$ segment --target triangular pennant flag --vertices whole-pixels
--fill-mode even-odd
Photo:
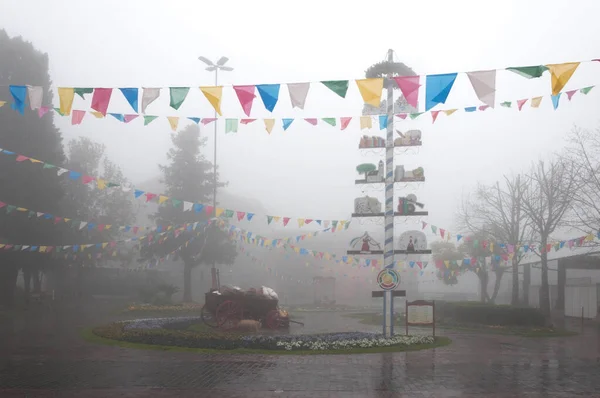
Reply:
[[[138,88],[122,88],[118,89],[120,90],[136,114],[138,111]]]
[[[187,118],[197,124],[200,122],[201,118],[195,117],[189,117]]]
[[[408,104],[417,109],[418,107],[418,95],[420,86],[420,76],[398,76],[394,78]]]
[[[207,125],[212,122],[214,122],[218,119],[216,118],[203,118],[201,122],[203,125]]]
[[[95,88],[94,92],[92,97],[91,108],[105,116],[107,112],[108,107],[112,93],[112,88]]]
[[[520,99],[522,100],[517,100],[517,102],[518,110],[521,111],[523,106],[528,100],[529,99]]]
[[[447,73],[449,74],[427,75],[426,80],[426,112],[436,105],[441,103],[445,103],[457,76],[457,73]]]
[[[349,80],[339,80],[335,81],[321,81],[322,85],[323,84],[331,90],[338,95],[343,98],[346,96],[349,84]]]
[[[511,108],[512,104],[512,102],[510,101],[505,101],[500,104],[502,107]]]
[[[340,118],[341,130],[345,130],[348,126],[350,122],[352,119],[352,117],[342,117]]]
[[[11,105],[12,109],[17,111],[23,115],[24,113],[26,99],[27,93],[27,86],[20,86],[10,85],[9,89],[14,101]]]
[[[283,121],[282,122],[284,131],[287,130],[294,120],[295,119],[289,118],[285,118],[281,120]]]
[[[567,96],[569,101],[571,101],[571,100],[573,96],[578,90],[569,90],[571,91],[566,91]]]
[[[245,119],[241,119],[240,122],[241,124],[246,125],[247,125],[255,121],[256,121],[256,119],[252,119],[246,118]]]
[[[6,101],[0,101],[0,108],[4,106],[6,103]]]
[[[361,116],[360,119],[360,128],[363,129],[367,129],[372,128],[372,120],[371,116]]]
[[[496,83],[496,70],[487,70],[485,71],[481,71],[467,72],[467,75],[479,100],[493,108],[495,103]]]
[[[458,110],[456,109],[452,109],[448,110],[444,110],[443,112],[448,116],[449,116],[456,112]]]
[[[314,126],[316,126],[318,122],[318,119],[314,118],[305,118],[304,120],[310,124]]]
[[[238,119],[232,119],[228,118],[227,120],[226,118],[225,129],[225,133],[237,133],[238,129]]]
[[[148,125],[150,123],[155,120],[159,116],[145,115],[144,116],[144,126]]]
[[[322,120],[330,125],[335,127],[336,125],[336,119],[334,118],[322,118]]]
[[[160,95],[161,88],[148,88],[144,87],[143,89],[142,100],[142,107],[141,111],[142,113],[146,113],[146,109],[148,105],[149,105],[157,99]]]
[[[355,81],[357,85],[360,93],[365,103],[378,108],[381,104],[381,96],[383,89],[384,78],[371,78],[369,79],[360,79]]]
[[[220,106],[221,106],[222,90],[222,86],[207,86],[205,87],[200,87],[200,89],[209,102],[213,107],[217,113],[217,114],[221,115],[221,111]]]
[[[432,119],[432,124],[435,123],[436,120],[438,116],[440,111],[431,111]]]
[[[546,70],[548,70],[547,66],[539,65],[535,66],[515,67],[509,67],[505,69],[518,74],[523,77],[528,79],[537,78],[541,77]]]
[[[399,119],[405,120],[407,116],[407,114],[405,113],[399,113],[401,114],[397,114],[394,116],[401,118]]]
[[[27,86],[28,94],[29,101],[31,110],[35,110],[39,109],[42,105],[43,97],[43,88],[40,86]]]
[[[233,86],[243,110],[246,115],[250,116],[253,101],[256,96],[254,93],[255,91],[255,85],[247,85],[245,86]]]
[[[91,111],[90,113],[95,117],[99,119],[104,118],[105,116],[105,115],[99,112],[95,111]]]
[[[557,109],[559,105],[559,102],[561,94],[560,92],[556,95],[552,95],[551,98],[554,110],[556,110]]]
[[[591,86],[583,88],[579,91],[583,94],[586,95],[596,86]]]
[[[296,108],[304,109],[305,103],[310,86],[310,83],[289,83],[287,84],[291,102],[293,108],[298,107]]]
[[[257,85],[256,87],[267,110],[273,112],[274,108],[278,101],[279,92],[280,88],[280,84],[265,84],[261,85]]]
[[[124,122],[124,115],[122,114],[112,113],[110,113],[108,114],[112,116],[121,122]]]
[[[379,115],[378,120],[379,118],[379,124],[380,130],[386,129],[388,125],[388,116],[386,115]]]
[[[89,94],[93,93],[94,89],[92,88],[87,88],[78,87],[74,88],[74,93],[81,97],[81,98],[85,100],[85,94]]]
[[[412,113],[409,115],[412,120],[416,119],[418,117],[424,113],[422,112],[418,112],[420,113]]]
[[[81,110],[73,110],[72,114],[71,123],[73,125],[80,125],[86,113],[85,111]]]
[[[471,106],[473,107],[465,107],[464,110],[465,112],[469,112],[468,113],[477,111],[477,107],[475,106]]]
[[[167,118],[172,130],[175,131],[177,130],[179,119],[179,117],[171,116],[167,117]]]
[[[175,109],[178,110],[184,101],[188,94],[190,89],[189,87],[169,87],[170,95],[170,106]]]
[[[538,97],[535,97],[531,99],[531,107],[534,108],[539,108],[540,105],[543,98],[542,96]]]
[[[557,96],[564,87],[570,79],[577,68],[580,64],[581,63],[577,62],[572,63],[554,64],[545,65],[550,71],[551,75],[551,79],[552,95]]]
[[[66,116],[70,115],[74,98],[74,88],[63,87],[59,87],[58,90],[59,99],[60,107],[60,111],[61,115]]]
[[[275,123],[275,119],[264,119],[264,122],[266,130],[269,134],[271,133]]]
[[[135,119],[140,115],[137,114],[126,114],[123,119],[124,123],[128,123]]]

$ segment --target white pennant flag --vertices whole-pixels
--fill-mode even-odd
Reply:
[[[86,222],[80,222],[79,230],[83,229],[88,223]]]
[[[147,105],[148,106],[149,105],[159,97],[161,88],[143,88],[142,103],[141,113],[145,113]]]
[[[293,108],[297,107],[301,109],[304,109],[306,98],[310,87],[310,83],[288,83],[288,89],[292,106]]]
[[[42,104],[43,96],[43,88],[39,86],[27,86],[28,90],[28,94],[31,110],[35,110],[41,108]]]
[[[57,171],[57,175],[60,176],[65,173],[69,171],[68,170],[63,168],[59,168]]]
[[[483,71],[467,72],[467,75],[480,101],[494,109],[495,102],[496,84],[496,70]]]
[[[190,211],[192,208],[193,204],[192,202],[184,201],[183,206],[183,211]]]

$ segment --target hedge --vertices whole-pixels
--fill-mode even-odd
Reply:
[[[506,305],[496,305],[478,302],[436,302],[436,317],[439,321],[444,322],[469,323],[474,324],[512,326],[527,327],[539,327],[545,325],[545,318],[539,309],[526,307],[518,307]]]

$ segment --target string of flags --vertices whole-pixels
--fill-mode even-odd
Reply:
[[[272,134],[276,124],[280,124],[283,131],[287,131],[297,118],[265,118],[261,119],[251,118],[216,118],[212,117],[204,118],[196,116],[181,117],[177,116],[165,116],[172,131],[177,131],[181,120],[189,120],[197,124],[208,125],[219,120],[224,120],[225,133],[238,133],[241,126],[248,125],[261,120],[268,134]],[[324,125],[334,128],[339,127],[341,131],[346,130],[353,120],[359,120],[360,129],[367,129],[378,128],[382,130],[387,128],[388,120],[388,115],[368,115],[366,116],[357,116],[313,118],[304,118],[298,119],[312,126],[320,126]],[[539,109],[543,99],[549,96],[554,110],[558,108],[562,94],[566,95],[569,101],[578,93],[586,95],[596,86],[591,86],[560,92],[555,95],[534,97],[500,102],[500,107],[507,109],[516,109],[521,112],[528,102],[530,108]],[[432,110],[424,112],[406,113],[400,113],[393,115],[402,120],[410,119],[414,120],[425,113],[429,113],[434,124],[440,114],[451,115],[459,111],[467,113],[481,112],[495,107],[488,104],[483,105],[439,110]],[[72,125],[80,125],[88,112],[97,118],[105,118],[107,114],[118,121],[126,124],[138,118],[140,114],[129,114],[113,113],[103,114],[95,111],[73,110],[70,114]],[[62,116],[70,116],[61,112],[60,108],[41,107],[36,110],[41,118],[52,109]],[[144,127],[160,117],[153,115],[141,115]],[[0,107],[4,104],[0,100]]]
[[[193,87],[142,87],[140,100],[140,89],[136,87],[103,88],[81,87],[57,87],[60,113],[67,116],[71,114],[76,95],[86,101],[85,95],[91,95],[90,109],[106,117],[113,92],[118,90],[130,106],[135,114],[146,114],[147,108],[161,96],[163,90],[168,91],[170,107],[178,111]],[[286,86],[292,108],[304,109],[310,88],[315,83],[303,82],[303,83],[240,85],[231,86],[244,112],[249,118],[257,92],[266,110],[273,112],[280,99],[282,85]],[[420,87],[425,84],[425,111],[429,111],[437,105],[445,103],[454,85],[458,72],[452,73],[434,74],[423,76],[397,76],[393,78],[409,104],[417,109],[419,102]],[[587,61],[571,62],[556,64],[510,67],[504,69],[528,79],[540,78],[549,71],[552,95],[556,96],[563,89],[582,62],[597,62],[600,58]],[[496,81],[497,71],[502,69],[465,72],[479,100],[490,107],[495,107]],[[13,99],[12,108],[23,114],[27,101],[31,109],[36,110],[42,108],[44,88],[40,86],[12,85],[8,87]],[[384,86],[384,78],[354,79],[356,86],[364,102],[375,107],[379,107]],[[208,102],[218,114],[222,114],[221,108],[224,86],[202,86],[198,88]],[[351,80],[327,80],[315,84],[326,86],[333,94],[346,99]]]
[[[505,256],[491,256],[498,260],[502,259],[506,261],[512,259],[513,255],[519,252],[524,253],[546,252],[548,253],[566,248],[571,249],[584,246],[587,242],[592,242],[596,239],[600,239],[600,229],[595,235],[591,233],[575,238],[564,240],[555,241],[547,243],[544,247],[537,243],[530,242],[530,243],[511,244],[507,243],[499,243],[489,240],[477,240],[470,236],[466,236],[462,234],[451,233],[447,230],[423,221],[422,222],[422,230],[429,226],[433,234],[449,241],[453,236],[457,243],[463,240],[468,242],[472,241],[475,247],[488,248],[493,253],[495,245],[501,248],[509,255]]]
[[[165,205],[168,203],[174,207],[183,211],[192,211],[196,213],[204,212],[208,215],[214,214],[218,218],[222,217],[230,219],[236,218],[238,222],[245,220],[249,221],[253,220],[255,213],[244,211],[228,209],[200,203],[173,198],[166,195],[153,193],[137,189],[133,186],[109,181],[103,178],[86,175],[82,173],[48,163],[37,159],[0,148],[0,154],[14,157],[15,162],[20,163],[28,162],[41,165],[42,169],[54,170],[58,176],[66,176],[69,180],[76,181],[89,186],[95,186],[99,190],[114,188],[118,188],[127,193],[131,192],[135,199],[144,198],[146,202],[156,203],[159,205]],[[330,225],[334,228],[341,228],[350,221],[346,220],[327,220],[308,218],[297,218],[297,222],[299,227],[310,224],[314,221],[317,224],[327,227]],[[281,222],[283,226],[287,226],[292,217],[271,216],[267,215],[267,222]]]

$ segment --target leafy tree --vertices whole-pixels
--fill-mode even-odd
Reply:
[[[466,257],[465,249],[463,245],[457,246],[451,242],[445,241],[433,241],[430,246],[432,251],[432,257],[436,264],[443,263],[438,268],[437,275],[438,279],[442,280],[446,285],[454,285],[458,283],[458,277],[468,270],[463,265],[463,261]]]
[[[201,148],[207,140],[200,137],[200,132],[198,126],[190,125],[173,136],[173,147],[168,151],[167,156],[169,164],[160,166],[166,188],[166,193],[173,198],[180,198],[190,202],[199,203],[208,203],[212,198],[214,182],[212,164],[201,154]],[[144,250],[143,260],[160,257],[180,247],[179,253],[184,264],[184,282],[183,297],[184,301],[192,301],[191,277],[193,268],[201,264],[212,264],[216,263],[229,264],[233,263],[237,254],[233,243],[228,239],[228,235],[220,229],[214,223],[211,227],[204,230],[200,234],[187,230],[180,234],[164,241],[163,244],[153,246]],[[189,211],[183,211],[182,203],[163,203],[154,217],[159,225],[181,225],[187,223],[208,221],[209,217],[205,209],[194,208]],[[218,186],[225,186],[220,182]]]
[[[356,171],[360,174],[364,174],[365,175],[365,179],[367,178],[367,174],[376,170],[377,170],[377,166],[374,164],[368,163],[364,163],[362,164],[361,164],[356,167]]]
[[[26,162],[18,164],[8,156],[0,156],[0,201],[59,215],[60,204],[64,191],[55,170],[40,170],[39,165]],[[52,113],[47,114],[41,118],[27,107],[24,116],[6,106],[0,110],[0,148],[20,153],[58,165],[64,163],[64,156],[61,133],[54,125]],[[51,81],[48,70],[49,59],[47,55],[35,49],[33,45],[20,37],[11,38],[4,30],[0,30],[0,89],[2,98],[11,98],[7,85],[23,85],[30,84],[44,87],[44,104],[52,103]],[[0,240],[4,243],[17,243],[51,245],[61,243],[62,239],[61,228],[45,221],[29,219],[0,210]],[[13,301],[19,267],[37,274],[42,263],[49,263],[47,254],[0,251],[0,305],[11,306]]]

